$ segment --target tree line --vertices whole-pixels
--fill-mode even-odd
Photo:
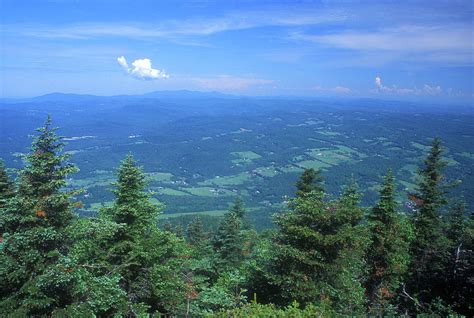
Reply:
[[[439,139],[434,139],[431,148],[419,170],[416,192],[409,194],[412,213],[402,213],[396,199],[395,180],[390,169],[381,183],[378,202],[372,207],[361,207],[361,195],[356,183],[352,181],[337,198],[327,194],[319,170],[306,169],[296,184],[296,196],[288,201],[285,210],[273,217],[277,227],[258,234],[247,220],[244,202],[238,198],[222,218],[216,232],[205,231],[203,221],[197,216],[186,229],[177,229],[168,224],[158,228],[157,217],[164,206],[151,203],[144,172],[130,153],[117,169],[117,181],[113,183],[114,203],[101,208],[96,218],[78,218],[75,211],[83,206],[77,198],[81,190],[67,190],[66,177],[78,169],[68,161],[69,156],[62,152],[63,145],[49,117],[44,126],[38,129],[29,153],[24,156],[25,165],[12,180],[4,164],[0,164],[0,312],[10,316],[129,317],[302,317],[345,315],[411,315],[424,314],[473,316],[474,310],[474,216],[467,212],[462,201],[449,199],[447,192],[452,188],[443,174],[443,149]]]

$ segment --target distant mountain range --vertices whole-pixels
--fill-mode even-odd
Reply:
[[[102,96],[87,94],[59,93],[58,92],[29,98],[1,98],[0,102],[7,103],[38,102],[43,102],[47,101],[52,102],[73,102],[93,100],[104,99],[144,99],[142,98],[151,99],[192,99],[211,98],[228,99],[239,98],[243,96],[227,94],[216,92],[208,92],[184,90],[167,90],[163,91],[156,91],[144,94],[136,95],[124,95]]]

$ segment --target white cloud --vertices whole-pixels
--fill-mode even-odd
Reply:
[[[395,85],[391,86],[387,86],[383,85],[382,80],[380,76],[376,76],[375,81],[375,87],[376,85],[375,93],[384,93],[402,95],[407,95],[411,94],[418,95],[429,95],[433,96],[442,94],[444,92],[440,86],[432,86],[425,84],[422,89],[416,88],[399,88]]]
[[[129,71],[129,67],[126,60],[124,56],[119,56],[121,57],[117,58],[118,63],[128,72]]]
[[[316,91],[324,93],[329,93],[344,94],[348,94],[352,92],[352,91],[350,88],[341,86],[337,86],[333,88],[326,88],[319,86],[315,86],[317,87],[312,88]]]
[[[428,95],[438,95],[442,93],[442,90],[440,86],[435,86],[435,87],[425,84],[423,88],[423,92]]]
[[[380,89],[382,86],[381,78],[378,76],[375,78],[375,83],[376,87]]]
[[[169,75],[162,71],[157,69],[153,69],[151,60],[147,58],[142,59],[138,59],[132,62],[132,67],[129,66],[124,56],[117,57],[117,62],[123,67],[125,71],[133,77],[144,80],[161,79],[169,78]]]

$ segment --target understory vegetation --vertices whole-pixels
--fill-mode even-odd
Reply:
[[[158,217],[164,207],[147,188],[147,176],[132,155],[126,155],[116,173],[116,180],[112,183],[114,199],[111,204],[100,207],[97,217],[78,217],[81,189],[73,189],[66,181],[77,169],[69,160],[70,154],[62,152],[63,144],[49,118],[34,139],[29,153],[24,156],[25,166],[15,173],[9,173],[4,165],[0,164],[0,313],[13,316],[122,317],[305,317],[344,315],[370,315],[379,316],[424,314],[473,316],[474,310],[474,217],[456,195],[456,188],[444,174],[445,161],[441,141],[435,138],[418,170],[417,186],[407,195],[410,199],[410,213],[402,213],[397,201],[395,173],[389,170],[380,182],[377,202],[371,207],[361,206],[361,192],[355,180],[345,180],[347,184],[340,196],[328,195],[318,167],[304,169],[296,185],[296,196],[288,199],[280,212],[274,215],[275,228],[257,232],[249,220],[244,202],[238,197],[213,228],[197,215],[187,227],[178,227]],[[239,163],[259,159],[254,153],[235,153],[234,160]]]

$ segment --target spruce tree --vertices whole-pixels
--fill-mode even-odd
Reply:
[[[456,313],[466,316],[471,316],[474,312],[474,221],[472,213],[470,219],[466,214],[466,206],[464,202],[460,201],[455,204],[450,210],[447,216],[446,231],[446,235],[450,242],[450,258],[446,270],[448,281],[445,288],[447,292],[446,298],[448,303],[451,304]]]
[[[430,305],[443,306],[444,304],[434,304],[433,302],[443,298],[446,281],[446,268],[449,257],[449,241],[443,233],[443,227],[442,209],[446,202],[446,186],[442,170],[447,164],[442,158],[443,151],[440,139],[434,138],[430,151],[424,162],[423,168],[419,170],[419,180],[415,200],[416,205],[413,218],[415,236],[411,247],[412,261],[410,268],[411,277],[408,291],[417,301],[413,303],[414,309],[427,311]]]
[[[13,198],[15,194],[15,187],[14,183],[10,178],[7,172],[3,161],[0,158],[0,246],[3,241],[3,236],[5,224],[5,216],[1,211],[5,208],[7,204],[9,199]]]
[[[379,193],[380,198],[377,204],[371,211],[368,217],[371,241],[367,255],[368,269],[367,292],[369,298],[370,312],[380,315],[388,314],[395,303],[396,297],[409,263],[409,242],[411,235],[411,228],[404,218],[397,211],[397,204],[395,198],[395,184],[391,169],[389,170],[385,177]]]
[[[67,163],[68,155],[62,153],[63,144],[55,133],[56,129],[51,127],[51,119],[49,115],[44,126],[37,130],[39,134],[34,138],[30,152],[24,157],[26,165],[19,173],[19,191],[1,211],[3,221],[4,241],[1,256],[0,271],[2,286],[0,311],[4,313],[15,313],[29,315],[49,314],[56,308],[64,306],[71,301],[70,297],[71,277],[67,276],[65,272],[59,268],[59,262],[67,252],[68,246],[67,234],[65,229],[71,222],[73,218],[71,197],[73,193],[61,191],[66,185],[65,179],[67,175],[76,171],[75,165]]]
[[[232,267],[236,267],[241,263],[243,255],[244,243],[244,237],[242,231],[243,222],[241,216],[245,215],[244,214],[241,209],[241,203],[237,200],[234,205],[230,207],[228,212],[225,215],[215,235],[213,242],[214,248],[217,254],[217,267],[222,269],[224,271]]]
[[[206,235],[204,232],[203,224],[201,218],[196,216],[188,226],[187,233],[187,238],[188,242],[192,245],[198,245],[203,244],[206,239]]]
[[[181,272],[176,268],[182,268],[182,253],[185,253],[185,247],[172,233],[160,231],[157,226],[157,217],[162,209],[161,205],[150,203],[151,195],[145,188],[147,184],[142,168],[138,166],[130,153],[122,162],[117,173],[118,178],[113,192],[116,198],[112,206],[102,209],[101,216],[122,226],[113,238],[106,254],[105,263],[109,265],[111,271],[121,276],[119,284],[129,300],[129,309],[126,315],[134,315],[135,308],[141,308],[147,313],[159,312],[165,314],[173,314],[179,308],[180,301],[184,300],[185,287]]]
[[[233,213],[238,217],[242,219],[243,219],[246,213],[244,202],[240,197],[237,197],[234,202],[234,204],[230,207],[229,212],[232,213]]]
[[[300,197],[313,191],[320,192],[324,192],[324,188],[322,184],[323,180],[320,169],[316,170],[312,168],[308,168],[310,169],[305,169],[299,180],[297,181],[296,186],[297,190],[296,195]]]
[[[273,269],[270,275],[271,284],[279,286],[281,299],[272,300],[284,305],[288,304],[295,300],[304,305],[311,303],[328,303],[345,313],[353,313],[362,311],[364,303],[364,291],[361,280],[366,242],[365,233],[360,223],[363,216],[363,211],[358,205],[360,196],[355,187],[351,186],[347,188],[339,200],[328,202],[323,201],[324,193],[319,191],[312,191],[305,195],[293,199],[289,205],[290,211],[277,217],[276,222],[279,228],[276,241],[276,259],[273,264]]]
[[[15,193],[15,190],[14,183],[10,178],[7,172],[4,162],[0,159],[0,209],[6,206],[7,200],[13,197]]]

